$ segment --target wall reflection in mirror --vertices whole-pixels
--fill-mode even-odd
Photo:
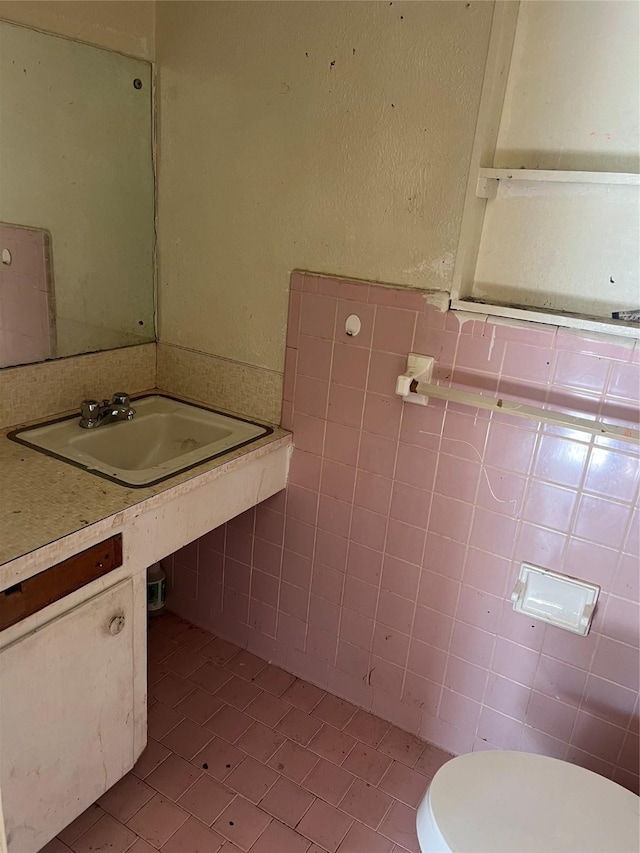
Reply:
[[[150,63],[0,21],[0,367],[154,341],[154,183],[152,153],[152,79]]]

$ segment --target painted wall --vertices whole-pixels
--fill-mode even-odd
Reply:
[[[120,51],[142,59],[153,60],[155,35],[155,3],[150,0],[112,0],[108,2],[88,2],[84,0],[0,0],[0,19],[10,21],[89,43],[104,48]]]
[[[409,351],[435,355],[439,381],[573,409],[620,423],[634,423],[640,396],[638,344],[594,340],[548,326],[509,327],[478,318],[460,325],[458,315],[437,313],[415,292],[297,274],[293,275],[282,423],[293,429],[295,448],[287,490],[174,555],[170,562],[169,606],[182,616],[454,753],[496,747],[540,752],[582,764],[638,791],[638,725],[640,516],[638,506],[640,467],[635,446],[431,400],[427,408],[405,404],[392,393]],[[522,560],[600,584],[602,590],[591,633],[584,638],[513,612],[510,597]],[[344,334],[344,319],[353,311],[361,317],[363,330],[355,339]]]
[[[587,3],[539,2],[521,3],[494,164],[498,168],[558,169],[591,171],[637,172],[639,165],[640,106],[637,96],[639,71],[637,59],[640,48],[640,6],[622,0],[591,0]]]
[[[297,267],[427,288],[449,287],[492,15],[492,4],[482,2],[393,2],[267,2],[162,2],[157,5],[156,52],[160,74],[159,213],[159,308],[161,341],[273,370],[282,370],[289,271]]]

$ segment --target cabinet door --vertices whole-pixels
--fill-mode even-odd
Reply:
[[[102,592],[24,636],[0,651],[0,784],[9,853],[35,853],[129,770],[134,760],[133,725],[133,583],[130,578]]]

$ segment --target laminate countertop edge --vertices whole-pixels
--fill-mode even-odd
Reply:
[[[14,428],[0,430],[0,584],[7,575],[8,563],[13,570],[10,575],[23,574],[18,565],[39,549],[44,549],[64,538],[82,532],[87,534],[76,537],[78,550],[87,546],[82,544],[96,538],[104,526],[105,536],[111,535],[115,516],[121,521],[163,505],[282,448],[292,446],[292,434],[275,426],[272,433],[244,446],[175,476],[155,486],[132,488],[112,482],[38,451],[9,440],[7,436]]]

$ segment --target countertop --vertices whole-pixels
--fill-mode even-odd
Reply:
[[[176,475],[157,485],[141,488],[131,488],[114,483],[33,449],[21,445],[6,438],[9,432],[27,424],[19,424],[0,432],[0,566],[124,510],[170,491],[187,482],[196,487],[275,449],[291,443],[291,433],[273,426],[273,433],[190,470]],[[67,412],[54,416],[61,417],[75,412]],[[186,402],[198,402],[184,398]]]

